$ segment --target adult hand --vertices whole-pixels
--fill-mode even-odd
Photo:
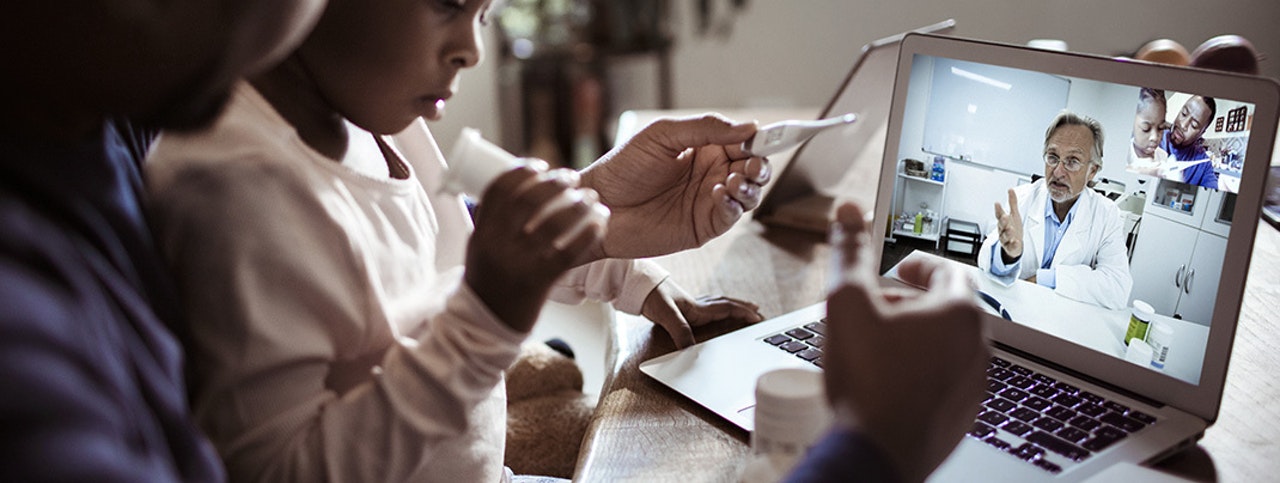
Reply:
[[[972,424],[985,386],[985,370],[990,355],[981,332],[981,311],[973,303],[973,290],[964,274],[941,260],[909,262],[899,267],[899,275],[907,282],[929,288],[924,292],[916,290],[884,291],[879,287],[874,261],[878,245],[871,243],[870,227],[857,207],[848,203],[838,208],[834,246],[841,258],[842,282],[829,298],[827,339],[823,365],[827,392],[839,424],[861,431],[884,451],[904,481],[923,481],[950,453]]]
[[[691,328],[720,320],[735,319],[753,323],[763,320],[755,304],[726,297],[705,297],[693,298],[673,281],[667,279],[654,288],[644,301],[641,314],[664,328],[672,338],[677,348],[687,347],[695,343]]]
[[[578,190],[578,173],[568,170],[557,170],[547,173],[543,162],[513,170],[498,177],[486,191],[476,211],[474,232],[468,242],[464,280],[497,317],[513,329],[522,332],[530,330],[554,282],[568,269],[581,263],[585,253],[603,239],[607,209],[598,204],[595,193],[588,189]]]
[[[717,115],[709,114],[700,117],[658,120],[584,170],[581,183],[599,193],[600,201],[612,210],[608,233],[596,257],[635,258],[662,255],[700,246],[726,231],[748,210],[754,209],[759,203],[763,185],[771,178],[767,160],[746,156],[739,144],[753,136],[757,128],[754,123],[734,123]]]
[[[1021,257],[1023,246],[1023,225],[1014,190],[1011,187],[1008,191],[1009,212],[1006,213],[999,202],[995,202],[995,213],[998,224],[999,241],[1004,254],[1006,263],[1011,263]]]

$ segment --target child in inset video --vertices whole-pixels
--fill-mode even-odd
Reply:
[[[1168,126],[1165,120],[1167,109],[1167,100],[1163,90],[1147,88],[1140,89],[1131,140],[1131,148],[1126,169],[1132,173],[1151,176],[1159,175],[1161,167],[1169,154],[1159,147],[1163,130]]]

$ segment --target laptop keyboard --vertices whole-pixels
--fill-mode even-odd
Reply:
[[[817,366],[822,368],[822,348],[825,342],[826,318],[817,321],[804,324],[783,332],[772,335],[762,340]]]
[[[968,435],[1053,473],[1062,471],[1061,466],[1044,458],[1047,453],[1053,453],[1070,462],[1080,462],[1156,422],[1157,418],[1137,410],[998,357],[992,357],[988,369],[986,399]]]
[[[1051,473],[1061,473],[1062,465],[1049,459],[1078,463],[1156,422],[1158,418],[993,355],[987,371],[986,397],[968,435]],[[826,318],[763,338],[765,342],[822,368],[822,348],[825,342]]]

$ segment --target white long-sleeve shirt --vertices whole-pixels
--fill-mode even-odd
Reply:
[[[225,113],[210,130],[190,135],[166,134],[153,153],[147,168],[151,215],[164,256],[171,263],[184,304],[196,418],[221,452],[233,481],[501,481],[505,433],[505,396],[501,374],[513,361],[525,335],[508,329],[461,280],[463,254],[472,227],[460,197],[436,193],[445,163],[424,122],[418,121],[402,134],[382,138],[412,173],[406,180],[373,175],[321,156],[248,84],[239,85]],[[552,289],[553,300],[611,299],[619,310],[637,313],[645,297],[666,275],[653,264],[607,259],[571,271]]]

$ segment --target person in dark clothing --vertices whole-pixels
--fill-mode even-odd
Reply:
[[[323,8],[323,0],[212,0],[116,2],[78,2],[74,10],[49,1],[8,4],[0,16],[1,65],[6,65],[5,84],[0,94],[0,276],[0,385],[5,388],[0,410],[0,481],[222,481],[225,477],[215,452],[194,426],[186,398],[182,350],[170,327],[177,326],[177,302],[148,227],[142,199],[142,163],[160,128],[195,128],[215,118],[233,80],[261,68],[295,45]]]

